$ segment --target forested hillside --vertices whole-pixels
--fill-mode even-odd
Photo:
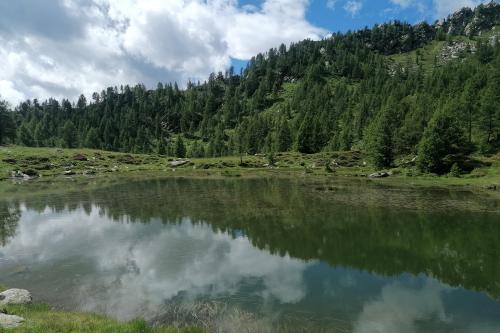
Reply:
[[[110,87],[88,100],[82,95],[75,104],[67,100],[25,101],[9,112],[6,103],[0,104],[0,140],[4,143],[14,143],[30,146],[86,147],[127,152],[153,153],[194,157],[250,154],[294,150],[305,153],[324,151],[359,150],[366,152],[375,166],[381,168],[392,166],[396,156],[416,154],[421,170],[438,173],[448,172],[459,156],[476,152],[485,153],[499,151],[500,142],[500,3],[492,2],[472,10],[465,8],[440,22],[412,25],[396,21],[355,32],[339,33],[320,41],[305,40],[288,46],[283,45],[254,57],[242,73],[227,72],[210,75],[206,82],[189,83],[186,89],[180,89],[175,83],[159,84],[156,89],[148,90],[143,85]]]

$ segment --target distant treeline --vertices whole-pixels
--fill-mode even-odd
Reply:
[[[270,50],[251,59],[246,69],[237,75],[231,69],[225,73],[211,74],[205,83],[189,83],[186,89],[179,89],[177,84],[158,84],[157,89],[149,90],[142,85],[111,87],[93,95],[89,102],[83,95],[73,104],[67,100],[25,101],[8,113],[6,103],[0,104],[0,141],[32,146],[88,147],[128,152],[153,153],[199,157],[295,150],[305,153],[357,149],[366,150],[374,165],[381,168],[391,166],[396,155],[418,154],[421,170],[440,173],[449,171],[451,164],[443,161],[447,155],[467,154],[473,151],[492,152],[500,148],[500,47],[496,38],[482,38],[478,35],[500,24],[500,4],[493,2],[473,9],[464,9],[433,25],[422,23],[414,26],[396,21],[355,32],[339,33],[321,41],[304,41]],[[474,43],[447,62],[440,58],[427,59],[423,47],[434,41],[453,41],[458,35]],[[387,56],[416,51],[415,59],[405,63],[394,62]]]

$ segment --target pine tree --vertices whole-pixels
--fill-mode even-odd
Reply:
[[[374,121],[367,128],[365,136],[365,149],[373,165],[378,169],[389,167],[392,165],[394,157],[393,150],[392,133],[390,125],[390,117],[388,109],[384,109],[379,113]]]
[[[167,153],[167,148],[165,140],[163,136],[158,139],[156,153],[160,155],[166,155]]]
[[[313,121],[312,117],[309,113],[303,120],[300,126],[298,131],[296,145],[298,151],[302,153],[311,154],[316,152],[315,141],[315,137]]]
[[[77,130],[72,121],[68,120],[64,125],[61,130],[61,139],[62,137],[64,147],[71,148],[75,148],[77,145],[77,141],[78,137],[77,134]]]
[[[176,141],[175,152],[175,156],[179,158],[184,158],[186,155],[186,148],[182,138],[182,136],[178,136]]]
[[[19,127],[18,132],[18,140],[20,144],[30,147],[34,146],[35,144],[33,137],[30,130],[28,128],[26,124],[23,124]]]
[[[290,129],[286,120],[282,120],[280,123],[277,134],[276,135],[276,148],[275,146],[276,151],[281,152],[285,152],[289,150],[292,144],[292,140],[291,133]]]
[[[11,115],[8,110],[8,106],[6,102],[0,100],[0,145],[8,140],[7,139],[13,140],[15,133],[15,125]]]
[[[434,115],[424,133],[422,139],[419,144],[417,165],[421,171],[442,174],[449,173],[451,166],[444,160],[447,155],[460,153],[466,145],[466,139],[455,115],[450,110],[440,110]]]
[[[100,148],[101,144],[97,131],[95,128],[90,128],[87,132],[84,142],[85,147],[96,149]]]
[[[499,144],[500,126],[500,101],[498,101],[500,97],[496,96],[492,87],[486,90],[481,102],[479,125],[483,133],[480,144],[482,152],[489,152],[495,149],[495,144]]]

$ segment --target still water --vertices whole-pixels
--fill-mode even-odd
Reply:
[[[3,193],[0,199],[0,284],[29,289],[37,300],[42,300],[62,308],[106,313],[121,320],[143,317],[152,320],[171,317],[165,314],[174,306],[194,304],[214,304],[225,309],[217,318],[220,330],[240,332],[241,326],[254,327],[255,331],[402,332],[500,332],[500,203],[493,198],[456,190],[399,189],[363,182],[306,183],[296,180],[263,179],[259,180],[203,180],[167,179],[159,180],[115,182],[107,185],[64,185],[64,190],[35,193],[33,185],[23,184]]]

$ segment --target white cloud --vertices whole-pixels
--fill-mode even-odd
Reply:
[[[353,17],[359,13],[359,11],[363,8],[363,4],[361,1],[357,1],[351,0],[346,2],[343,8]]]
[[[15,87],[13,82],[5,80],[0,80],[0,94],[1,92],[0,98],[3,99],[10,101],[12,103],[17,103],[25,99],[26,98],[23,93],[19,92]]]
[[[415,3],[415,0],[390,0],[390,2],[396,5],[398,5],[404,8],[408,8],[409,7]]]
[[[395,12],[395,13],[399,12],[399,9],[404,9],[415,8],[420,13],[428,13],[428,8],[426,2],[421,0],[390,0],[390,2],[399,7],[393,8],[389,8],[384,11],[387,13]]]
[[[0,94],[14,104],[24,98],[70,97],[75,98],[81,91],[88,95],[111,85],[144,83],[148,86],[155,86],[157,82],[177,81],[183,84],[189,79],[204,80],[210,72],[223,70],[229,66],[231,58],[247,59],[259,52],[265,52],[270,48],[307,38],[318,39],[324,36],[327,32],[309,23],[305,15],[310,0],[265,0],[260,7],[238,6],[237,0],[56,0],[42,3],[38,0],[0,1],[0,57],[8,63],[0,67],[0,80],[11,83],[0,86]]]
[[[56,287],[65,299],[61,301],[64,305],[75,306],[91,312],[104,312],[120,319],[131,319],[141,316],[154,315],[167,301],[180,296],[189,301],[200,297],[219,298],[239,293],[248,281],[259,281],[253,295],[260,295],[262,301],[276,300],[282,303],[296,303],[307,295],[303,273],[313,262],[307,262],[287,256],[272,255],[268,250],[258,250],[247,237],[233,238],[229,233],[215,232],[210,225],[193,225],[187,218],[178,224],[164,225],[157,220],[147,224],[114,222],[106,217],[106,211],[94,205],[87,213],[83,208],[74,209],[69,215],[63,211],[55,214],[50,208],[40,213],[23,208],[17,234],[5,247],[0,247],[0,254],[5,270],[9,263],[27,265],[32,272],[25,283],[30,283],[33,293],[45,295],[44,290],[52,290]],[[64,267],[69,258],[77,264],[64,273],[52,267]],[[58,294],[49,294],[57,298]]]
[[[433,0],[433,3],[435,11],[435,18],[442,18],[446,17],[450,14],[464,7],[468,7],[473,8],[477,6],[482,3],[487,3],[491,0]]]
[[[443,286],[437,282],[431,280],[421,289],[410,289],[396,283],[389,285],[383,288],[380,298],[364,305],[363,310],[354,326],[354,333],[401,333],[399,332],[412,333],[417,332],[416,325],[418,321],[430,318],[436,318],[444,322],[449,321],[446,316],[442,299]]]
[[[337,2],[337,0],[327,0],[326,4],[327,8],[329,8],[331,10],[335,10]]]

